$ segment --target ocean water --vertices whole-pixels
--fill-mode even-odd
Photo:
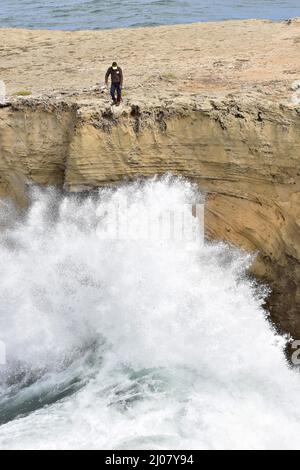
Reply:
[[[75,30],[80,29],[94,29],[119,28],[137,26],[150,26],[164,24],[186,23],[202,21],[214,21],[228,19],[253,18],[263,18],[275,20],[281,20],[291,17],[300,16],[300,5],[299,0],[46,0],[1,0],[0,7],[0,27],[8,27]]]
[[[0,233],[0,336],[6,347],[6,365],[0,366],[0,448],[100,449],[182,449],[269,449],[300,448],[300,376],[288,367],[283,351],[285,339],[277,335],[270,325],[263,304],[268,291],[248,277],[247,271],[252,261],[251,256],[223,243],[204,243],[188,249],[187,245],[172,239],[134,240],[102,237],[117,222],[110,208],[126,203],[128,220],[135,221],[138,213],[153,213],[160,217],[166,211],[203,200],[196,187],[184,180],[167,177],[132,184],[86,196],[67,196],[52,190],[33,190],[30,211],[20,218],[9,204],[0,204],[1,221],[4,228]]]

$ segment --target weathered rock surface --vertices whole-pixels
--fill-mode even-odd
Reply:
[[[74,54],[79,54],[76,46],[78,37],[109,38],[103,54],[107,56],[110,41],[135,41],[142,38],[160,67],[167,53],[172,67],[179,49],[187,49],[186,62],[178,63],[177,77],[170,74],[166,79],[155,75],[138,89],[133,64],[139,58],[123,58],[134,78],[121,108],[113,110],[109,105],[108,97],[90,86],[85,89],[79,85],[83,72],[75,68],[72,87],[59,89],[56,73],[46,72],[41,81],[28,74],[26,79],[34,93],[31,97],[8,96],[8,103],[0,109],[0,196],[10,194],[22,204],[26,202],[26,182],[31,181],[44,185],[60,185],[73,192],[93,188],[103,184],[116,184],[122,180],[168,172],[185,176],[197,182],[206,195],[206,232],[208,237],[224,239],[259,254],[252,271],[260,278],[267,281],[274,290],[269,302],[272,317],[282,329],[300,338],[300,106],[297,101],[298,86],[296,82],[300,77],[300,23],[296,20],[290,24],[255,21],[169,27],[116,32],[82,32],[78,33],[22,32],[0,31],[6,40],[5,51],[11,50],[18,34],[33,41],[26,53],[40,57],[39,41],[46,35],[48,48],[59,39],[66,54],[66,38],[73,43]],[[13,89],[13,72],[5,70],[4,77],[9,89]],[[81,69],[89,71],[90,58],[82,56]],[[56,87],[46,92],[46,81]],[[62,67],[62,83],[66,78],[66,71]],[[159,42],[161,50],[153,50]],[[192,89],[185,89],[187,81]],[[188,51],[188,43],[194,52]]]

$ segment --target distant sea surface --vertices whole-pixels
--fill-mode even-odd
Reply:
[[[281,20],[300,15],[300,0],[167,0],[0,0],[0,27],[8,27],[69,30],[118,28],[144,26],[151,26],[163,24],[172,24],[231,19],[263,18],[275,20]]]

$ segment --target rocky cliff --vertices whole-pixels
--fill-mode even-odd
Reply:
[[[300,134],[300,109],[297,92],[300,75],[300,44],[299,21],[284,23],[253,21],[168,27],[106,32],[81,32],[73,33],[0,30],[4,39],[6,63],[3,74],[8,90],[7,101],[0,107],[0,192],[1,196],[12,195],[21,204],[26,203],[26,184],[31,181],[44,185],[57,185],[71,191],[91,189],[103,184],[116,184],[120,181],[170,172],[191,178],[206,194],[206,233],[208,237],[226,240],[259,254],[253,268],[254,274],[269,283],[273,290],[269,304],[272,317],[282,329],[300,337],[300,184],[299,156]],[[122,43],[123,62],[128,63],[128,85],[121,108],[110,108],[107,94],[99,92],[99,87],[86,85],[91,64],[90,52],[83,56],[82,41],[93,46],[94,52],[98,40],[103,62],[101,74],[105,71],[104,62],[109,59],[109,45]],[[51,73],[45,65],[49,59],[49,48],[53,52],[49,67],[59,66],[60,54],[68,58],[67,52],[73,50],[72,56],[81,55],[80,68],[77,58],[74,67],[74,75],[67,88],[66,62],[61,69],[61,88],[58,82],[58,71]],[[22,76],[16,59],[22,38],[30,69]],[[103,36],[108,43],[103,51],[100,46]],[[163,62],[168,55],[167,70],[162,71]],[[9,65],[16,62],[16,78]],[[28,93],[17,89],[26,85]],[[35,68],[36,59],[44,63]],[[144,49],[144,56],[139,58],[140,49]],[[141,60],[141,67],[137,66],[137,60]],[[45,47],[48,52],[44,60]]]

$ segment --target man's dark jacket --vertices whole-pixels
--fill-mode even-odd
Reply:
[[[121,88],[123,85],[123,73],[121,68],[119,67],[115,70],[111,67],[110,66],[106,73],[105,79],[106,83],[107,83],[109,76],[111,76],[111,80],[113,84],[120,84]]]

